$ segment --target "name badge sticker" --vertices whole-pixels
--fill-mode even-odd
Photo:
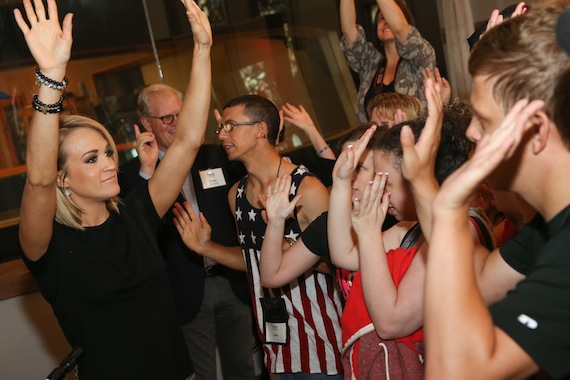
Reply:
[[[221,168],[217,168],[213,169],[208,169],[199,171],[199,173],[202,184],[203,189],[209,189],[224,186],[226,185],[226,181],[223,172]]]

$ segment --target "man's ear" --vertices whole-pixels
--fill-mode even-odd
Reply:
[[[142,116],[139,118],[140,122],[140,126],[141,124],[143,128],[140,131],[141,133],[146,132],[152,132],[152,130],[150,126],[150,123],[148,118],[144,116]]]
[[[550,132],[551,134],[550,128],[554,127],[552,121],[544,111],[539,110],[532,116],[529,122],[533,123],[532,128],[533,133],[532,142],[533,153],[536,154],[540,153],[546,147]]]
[[[258,123],[256,133],[256,137],[261,138],[267,138],[268,130],[267,124],[263,121]]]

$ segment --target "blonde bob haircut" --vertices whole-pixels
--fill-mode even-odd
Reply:
[[[407,115],[409,121],[411,120],[422,117],[422,110],[420,100],[413,96],[395,92],[390,92],[388,93],[381,93],[373,97],[366,105],[366,111],[369,119],[371,118],[373,112],[377,112],[382,119],[392,120],[394,119],[394,115],[397,109],[399,109]]]
[[[98,132],[105,138],[113,152],[113,159],[118,167],[118,155],[116,146],[111,135],[103,125],[96,121],[87,117],[78,115],[64,115],[60,117],[59,130],[59,147],[57,168],[58,172],[58,177],[63,181],[66,175],[68,156],[67,146],[65,143],[69,135],[73,132],[83,128],[89,128]],[[55,220],[60,223],[69,227],[79,230],[84,230],[81,224],[82,216],[83,211],[65,194],[66,188],[58,186],[56,192],[56,211]],[[119,212],[118,204],[120,203],[120,198],[116,196],[106,200],[106,206],[109,211],[114,212]]]

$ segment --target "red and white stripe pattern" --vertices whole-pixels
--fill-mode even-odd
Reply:
[[[330,375],[342,373],[340,355],[341,337],[340,317],[342,310],[342,305],[340,295],[334,282],[334,277],[310,270],[286,286],[274,289],[263,288],[260,282],[259,263],[260,251],[266,226],[261,217],[261,210],[252,206],[248,201],[245,192],[248,177],[244,177],[239,184],[236,200],[236,216],[239,238],[247,268],[251,296],[260,339],[264,342],[263,332],[264,326],[262,305],[260,299],[266,297],[280,297],[284,299],[288,315],[288,344],[264,344],[266,365],[271,373],[320,373]],[[295,217],[286,222],[284,237],[291,241],[295,241],[302,231]],[[306,168],[300,166],[292,172],[292,186],[290,198],[294,197],[302,179],[309,174]]]
[[[265,344],[265,364],[271,373],[320,373],[331,375],[341,373],[340,352],[341,338],[340,317],[342,310],[341,300],[332,276],[312,271],[307,272],[285,287],[274,289],[261,288],[259,272],[259,251],[253,249],[243,250],[248,267],[248,274],[254,309],[259,335],[263,342],[263,314],[260,298],[267,297],[280,297],[284,299],[289,316],[288,323],[288,344],[284,345],[272,344]]]

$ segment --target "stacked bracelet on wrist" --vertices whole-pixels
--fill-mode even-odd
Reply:
[[[63,111],[63,104],[64,96],[62,93],[57,103],[51,104],[46,104],[42,102],[38,99],[38,95],[36,92],[33,96],[32,108],[36,110],[41,112],[44,114],[50,113],[51,114],[55,113],[59,113]]]
[[[38,86],[45,85],[46,87],[61,91],[63,92],[65,89],[68,83],[68,81],[67,77],[64,77],[62,82],[59,82],[54,80],[47,77],[42,73],[41,72],[39,66],[37,66],[35,70],[36,79],[36,83]]]
[[[55,103],[51,104],[46,104],[40,101],[37,92],[33,96],[33,100],[32,105],[33,109],[43,113],[44,115],[48,113],[53,114],[62,112],[63,108],[64,92],[68,83],[67,77],[64,77],[62,82],[59,82],[45,76],[40,70],[38,65],[35,70],[36,79],[36,83],[38,86],[45,85],[46,87],[60,91],[61,95],[59,100]]]
[[[321,150],[317,152],[317,156],[323,155],[321,154],[323,153],[328,149],[330,148],[330,145],[326,145],[326,146],[321,149]]]

